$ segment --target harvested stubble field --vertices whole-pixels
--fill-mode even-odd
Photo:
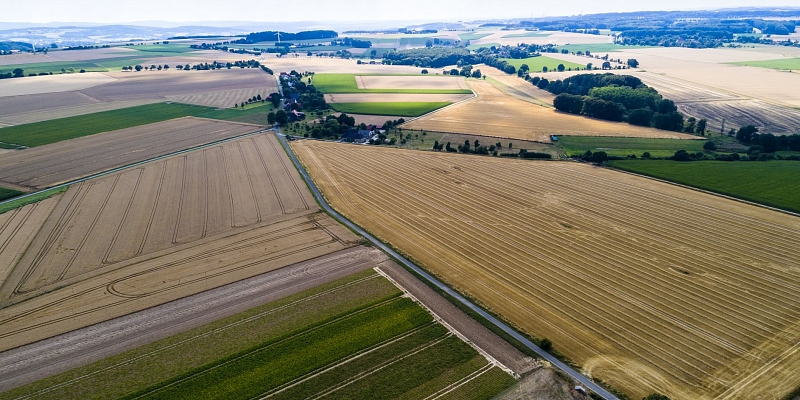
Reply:
[[[258,87],[241,89],[236,89],[174,96],[166,96],[167,100],[180,103],[197,105],[222,108],[229,108],[242,103],[254,97],[259,95],[264,99],[272,93],[276,93],[278,90],[275,84],[262,87]]]
[[[550,135],[603,136],[693,139],[693,136],[674,132],[633,126],[625,123],[616,123],[557,112],[551,109],[520,100],[504,93],[488,82],[480,80],[468,81],[478,97],[452,106],[437,112],[404,124],[403,128],[510,138],[546,142],[550,142]]]
[[[433,111],[451,104],[450,102],[361,102],[357,103],[330,103],[331,108],[339,112],[345,113],[382,115],[387,115],[403,117],[417,117]]]
[[[0,114],[0,123],[7,124],[10,126],[22,125],[51,120],[98,113],[160,102],[160,100],[154,99],[144,100],[118,101],[105,103],[95,102],[89,104],[60,107],[61,105],[70,103],[61,103],[56,108],[48,107],[40,111],[32,111],[24,104],[25,112],[4,116]],[[67,92],[64,94],[73,95],[79,98],[89,98],[74,92]],[[46,98],[50,95],[44,95]]]
[[[325,99],[327,103],[360,103],[365,102],[369,103],[378,102],[443,102],[452,103],[467,99],[473,96],[472,94],[355,94],[352,93],[348,94],[325,94]]]
[[[89,175],[184,149],[257,131],[262,128],[255,125],[186,117],[97,134],[9,153],[0,158],[0,185],[7,183],[34,189],[42,189]]]
[[[351,60],[327,57],[319,57],[313,56],[309,57],[304,55],[296,57],[291,56],[279,57],[268,55],[262,63],[277,72],[289,72],[293,70],[300,72],[309,71],[313,71],[317,73],[347,73],[351,74],[355,73],[364,74],[420,74],[422,68],[410,66],[396,66],[377,64],[373,65],[367,64],[358,65],[356,60]]]
[[[371,269],[288,297],[62,374],[1,394],[2,399],[29,396],[64,399],[136,397],[173,399],[206,397],[249,398],[256,396],[278,399],[306,398],[315,394],[325,398],[423,398],[429,395],[443,394],[462,399],[486,399],[512,384],[513,378],[488,362],[467,344],[459,340],[410,299],[399,297],[403,293]]]
[[[583,370],[639,398],[656,390],[675,398],[780,398],[800,385],[800,298],[796,295],[800,282],[800,218],[627,174],[576,163],[524,161],[306,141],[292,143],[330,202],[346,216],[416,260],[438,276],[530,334],[551,339],[557,349],[582,366]]]
[[[134,50],[123,47],[113,47],[111,48],[91,49],[76,51],[51,51],[46,54],[40,52],[36,54],[26,53],[22,53],[7,55],[0,57],[0,65],[28,64],[33,63],[48,63],[57,62],[94,60],[112,58],[117,58],[123,56],[136,55]],[[0,69],[6,69],[6,67],[0,67]]]
[[[71,74],[40,76],[20,78],[16,79],[5,79],[0,82],[0,97],[19,96],[58,92],[65,92],[85,89],[104,84],[115,82],[116,78],[100,73],[86,73],[82,74]]]
[[[493,32],[489,35],[477,40],[471,40],[470,45],[475,47],[484,46],[489,46],[496,44],[515,46],[520,43],[533,44],[556,44],[554,45],[575,44],[612,43],[612,37],[604,35],[594,35],[564,32],[553,32],[543,31],[537,32],[537,36],[520,37],[514,35],[522,35],[532,33],[524,30],[515,30],[509,31],[499,30]]]
[[[328,94],[336,93],[341,94],[349,93],[358,94],[390,93],[399,94],[472,94],[471,90],[465,87],[464,78],[459,77],[427,76],[366,76],[354,74],[315,74],[312,82],[319,91]]]
[[[74,185],[57,199],[53,210],[43,219],[16,218],[38,205],[27,206],[2,215],[15,223],[3,224],[2,234],[11,235],[16,245],[3,250],[12,253],[24,252],[0,287],[0,333],[2,349],[7,349],[258,274],[349,247],[358,242],[357,237],[321,212],[273,135],[257,135],[165,159]]]

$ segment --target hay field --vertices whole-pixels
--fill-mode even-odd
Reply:
[[[780,398],[800,385],[800,298],[796,295],[800,282],[800,218],[626,174],[577,163],[523,161],[298,140],[292,144],[329,200],[340,212],[424,265],[427,269],[529,333],[553,340],[554,347],[582,366],[583,371],[610,383],[638,399],[656,390],[673,398]]]
[[[272,93],[278,92],[277,84],[273,84],[262,87],[258,87],[226,90],[202,93],[180,95],[174,96],[166,96],[166,99],[174,102],[220,108],[229,108],[241,103],[255,96],[260,95],[264,99]]]
[[[357,83],[358,89],[455,89],[470,90],[463,77],[431,76],[429,75],[409,76],[356,75],[355,79]]]
[[[41,189],[106,170],[176,151],[256,131],[262,128],[254,125],[188,117],[82,137],[27,149],[4,155],[0,160],[0,185],[5,182],[34,189]]]
[[[453,103],[473,97],[471,94],[386,94],[370,93],[366,94],[344,93],[342,94],[325,94],[324,96],[327,103],[356,103],[387,102],[444,102]]]
[[[58,198],[54,208],[45,219],[25,220],[3,226],[2,233],[36,230],[35,235],[0,287],[0,350],[14,347],[215,287],[353,246],[359,239],[320,211],[275,137],[271,135],[258,135],[154,162],[72,186]],[[13,253],[21,251],[20,245],[4,250]],[[24,213],[33,205],[19,209],[14,213]]]
[[[65,92],[86,89],[96,86],[110,83],[116,81],[116,78],[102,73],[87,73],[79,74],[70,74],[27,77],[14,79],[6,79],[0,80],[0,97],[18,96],[58,92]]]
[[[633,126],[625,123],[616,123],[557,112],[551,109],[529,103],[507,95],[485,80],[470,80],[469,84],[478,96],[477,98],[448,107],[440,111],[406,123],[402,127],[410,129],[469,134],[549,142],[552,135],[599,136],[613,136],[663,138],[683,138],[690,139],[695,137],[686,134]]]

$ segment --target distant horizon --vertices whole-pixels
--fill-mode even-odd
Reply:
[[[611,4],[604,4],[579,0],[566,0],[556,3],[532,4],[525,0],[507,0],[503,7],[487,9],[485,3],[469,0],[430,3],[422,0],[406,0],[402,5],[370,2],[363,0],[344,0],[331,7],[329,2],[309,1],[298,2],[297,12],[283,12],[283,3],[273,1],[239,0],[237,8],[214,2],[178,0],[165,3],[155,0],[143,0],[132,3],[102,3],[86,0],[75,0],[65,7],[64,3],[53,0],[43,0],[36,4],[35,14],[22,6],[5,10],[0,26],[53,26],[132,25],[168,28],[186,26],[234,27],[233,23],[242,26],[266,24],[297,24],[308,23],[333,26],[383,23],[400,24],[420,24],[440,22],[477,21],[531,18],[560,17],[610,13],[674,11],[711,11],[723,9],[753,8],[764,9],[771,8],[800,9],[795,0],[776,0],[771,4],[753,4],[752,0],[673,0],[666,9],[663,2],[625,0]],[[260,14],[265,15],[264,19],[252,18]],[[243,13],[251,18],[238,19]]]

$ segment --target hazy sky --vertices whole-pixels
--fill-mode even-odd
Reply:
[[[338,1],[300,0],[176,0],[129,0],[125,1],[79,0],[37,0],[27,5],[18,2],[13,6],[2,7],[0,22],[85,22],[108,23],[143,21],[162,21],[181,22],[204,21],[327,21],[390,20],[447,21],[501,18],[584,14],[618,11],[709,9],[748,6],[799,6],[797,0],[664,0],[623,0],[611,1],[591,0],[502,0],[498,1],[450,0],[342,0]]]

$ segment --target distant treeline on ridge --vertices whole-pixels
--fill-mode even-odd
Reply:
[[[250,44],[261,42],[278,41],[278,33],[280,33],[280,41],[296,41],[320,39],[329,39],[338,37],[338,33],[330,30],[315,30],[313,31],[304,31],[293,33],[273,31],[257,32],[248,34],[244,39],[234,41],[231,43]]]

